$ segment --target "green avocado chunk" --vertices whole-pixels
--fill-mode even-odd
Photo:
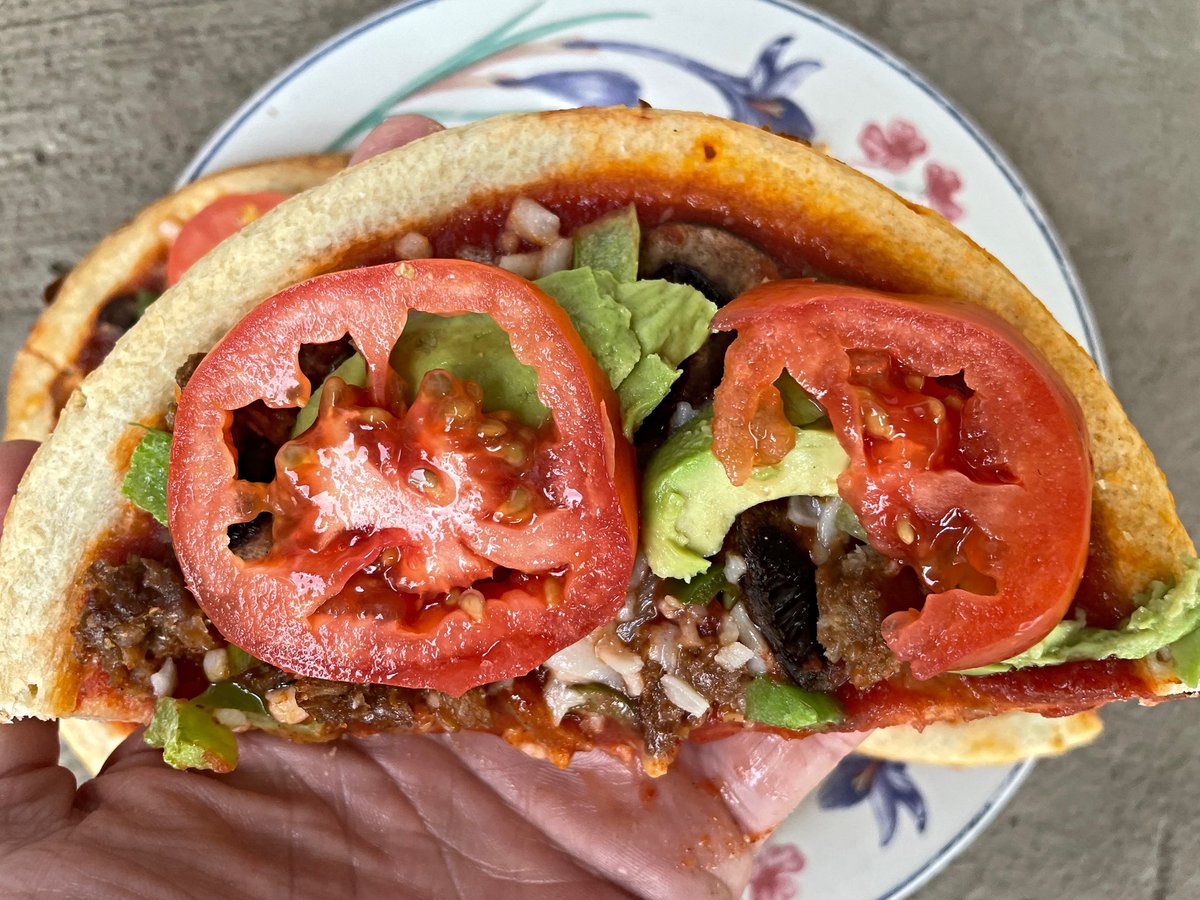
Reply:
[[[843,717],[842,710],[834,698],[826,694],[803,690],[793,684],[758,675],[746,688],[745,718],[749,720],[792,730],[803,730],[839,722]]]
[[[121,493],[138,507],[152,514],[156,520],[165,526],[167,522],[166,493],[167,487],[167,475],[171,450],[172,434],[161,430],[148,428],[131,456],[129,468],[122,482]]]
[[[623,209],[606,215],[574,230],[573,269],[587,268],[608,273],[619,282],[632,282],[636,279],[639,265],[640,229],[636,208],[632,203]]]
[[[617,285],[616,299],[631,312],[631,325],[644,354],[656,354],[671,368],[679,366],[685,359],[697,351],[709,336],[711,320],[717,308],[698,291],[690,286],[661,280],[650,280]]]
[[[642,354],[638,339],[631,328],[631,312],[615,299],[617,283],[609,273],[588,268],[578,268],[551,274],[537,281],[537,286],[552,296],[567,313],[580,337],[591,352],[613,386],[619,386],[635,368]]]
[[[698,350],[709,335],[709,325],[717,307],[692,287],[659,280],[619,283],[609,272],[575,268],[545,277],[535,282],[564,308],[581,338],[606,373],[621,402],[623,432],[630,438],[648,415],[664,400],[680,373],[679,363]]]
[[[801,387],[786,370],[775,382],[775,386],[780,392],[785,416],[793,426],[802,427],[818,421],[825,417],[825,412],[818,402]]]
[[[446,369],[458,378],[477,382],[483,390],[485,411],[508,410],[528,426],[539,427],[549,418],[549,411],[538,399],[536,371],[517,360],[506,332],[487,314],[469,313],[447,317],[415,311],[409,314],[408,321],[390,357],[391,366],[402,376],[410,392],[414,393],[426,372],[435,369]]]
[[[626,436],[630,438],[645,419],[667,396],[673,384],[681,374],[680,370],[669,365],[655,353],[642,358],[630,374],[616,390],[622,413],[622,427]]]
[[[837,494],[837,478],[848,465],[848,458],[832,432],[815,428],[795,429],[795,447],[777,464],[757,469],[743,485],[733,486],[712,450],[711,411],[703,412],[670,436],[649,461],[643,480],[642,510],[643,546],[651,569],[657,576],[689,580],[709,568],[708,558],[717,552],[737,515],[752,506],[775,499],[800,495],[833,496]]]
[[[145,744],[162,749],[165,763],[177,769],[207,769],[221,773],[230,772],[235,768],[238,756],[237,741],[231,730],[217,722],[208,711],[185,700],[163,697],[158,700],[153,718],[144,735]]]
[[[367,375],[367,368],[365,360],[360,354],[356,353],[335,368],[329,377],[337,377],[347,384],[362,387],[366,385]],[[309,400],[298,413],[291,432],[291,437],[295,438],[309,428],[316,419],[319,411],[320,401],[324,391],[325,384],[323,383],[311,392]]]
[[[1153,582],[1147,592],[1136,600],[1138,608],[1113,629],[1091,628],[1076,620],[1062,621],[1040,642],[1024,652],[1002,662],[965,671],[969,675],[998,673],[1012,669],[1053,665],[1079,660],[1100,660],[1108,658],[1140,659],[1170,645],[1176,674],[1190,687],[1196,687],[1200,679],[1200,647],[1197,643],[1200,632],[1200,561],[1189,559],[1183,575],[1172,588],[1161,582]]]

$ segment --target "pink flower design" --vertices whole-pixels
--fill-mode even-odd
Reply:
[[[955,170],[930,161],[925,167],[924,173],[925,181],[925,199],[928,205],[952,222],[957,220],[966,212],[954,199],[953,195],[963,187],[962,179]]]
[[[756,859],[750,883],[750,892],[751,900],[795,900],[799,895],[799,890],[792,876],[801,871],[805,864],[804,856],[795,844],[773,844],[764,848]]]
[[[866,124],[859,137],[859,144],[871,164],[881,167],[893,173],[899,173],[909,167],[914,160],[928,149],[928,145],[914,125],[904,119],[894,119],[887,125],[886,130],[874,122]]]

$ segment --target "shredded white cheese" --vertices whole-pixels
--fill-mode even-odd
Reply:
[[[694,717],[700,718],[706,715],[710,706],[709,701],[689,684],[675,675],[667,674],[662,677],[661,682],[665,695],[669,701]]]

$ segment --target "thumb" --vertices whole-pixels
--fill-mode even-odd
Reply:
[[[57,764],[59,749],[57,723],[32,720],[23,720],[0,726],[0,856],[37,840],[68,823],[73,808],[76,786],[73,773]]]
[[[7,853],[21,845],[35,840],[65,823],[73,805],[75,790],[74,775],[57,764],[59,749],[56,723],[25,720],[0,726],[0,853]],[[26,467],[38,445],[35,441],[10,441],[0,443],[0,518],[6,512]]]
[[[866,737],[865,733],[840,733],[818,734],[800,739],[746,732],[708,743],[685,744],[680,757],[692,771],[718,785],[725,802],[747,835],[764,837],[777,827],[835,766]]]
[[[26,468],[39,445],[38,442],[27,440],[13,440],[0,443],[0,522],[1,522],[15,493]],[[0,530],[4,527],[0,523]]]

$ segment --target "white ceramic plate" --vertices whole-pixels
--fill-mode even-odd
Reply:
[[[221,127],[188,167],[180,182],[236,164],[272,156],[350,147],[379,119],[392,112],[424,112],[452,125],[507,111],[647,101],[657,107],[703,110],[807,137],[901,193],[940,211],[1013,270],[1097,359],[1101,355],[1091,318],[1070,264],[1035,201],[997,149],[939,93],[897,59],[831,19],[782,0],[543,0],[412,0],[378,14],[313,51],[261,90]],[[777,832],[759,862],[748,896],[758,900],[902,897],[923,883],[985,827],[1027,774],[1028,765],[962,771],[849,758]]]

